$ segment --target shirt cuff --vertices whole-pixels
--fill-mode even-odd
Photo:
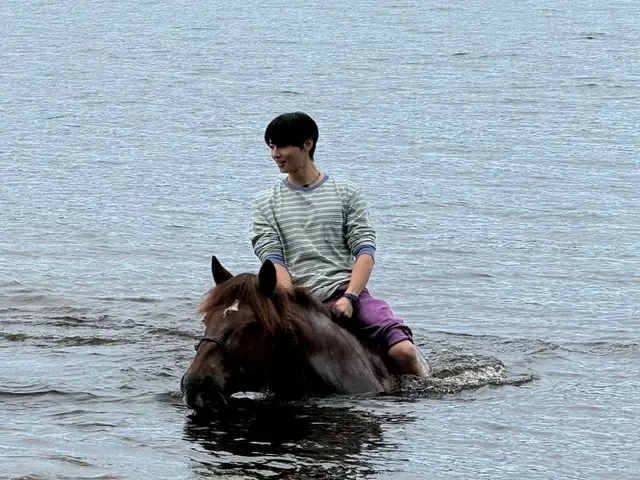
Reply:
[[[375,247],[371,245],[364,245],[360,247],[356,250],[355,256],[356,260],[360,255],[364,254],[368,254],[373,258],[375,259]]]
[[[272,263],[277,264],[284,266],[286,266],[282,255],[272,254],[273,255],[268,255],[265,260],[270,260]]]

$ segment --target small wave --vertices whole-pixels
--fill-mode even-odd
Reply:
[[[599,356],[619,355],[622,356],[636,356],[640,354],[640,343],[633,342],[629,343],[600,341],[595,341],[591,342],[585,342],[569,344],[565,347],[568,351]]]
[[[0,280],[0,288],[11,287],[11,288],[16,287],[22,287],[25,285],[24,284],[17,280]]]
[[[97,422],[93,421],[89,422],[82,422],[76,421],[72,424],[75,429],[79,429],[86,432],[101,432],[108,431],[119,426],[120,425],[116,423],[102,422]]]
[[[36,304],[40,304],[45,305],[50,304],[52,300],[51,297],[46,294],[41,293],[34,290],[25,290],[23,291],[16,291],[12,292],[11,300],[13,304],[18,304],[22,306],[30,306]]]
[[[48,415],[50,418],[61,419],[70,417],[81,416],[91,414],[102,413],[104,412],[99,412],[94,410],[78,409],[73,409],[66,411],[53,413]]]
[[[164,328],[160,327],[156,328],[152,328],[149,332],[152,336],[153,335],[167,336],[177,338],[182,338],[190,340],[194,340],[198,337],[193,335],[193,333],[173,328]]]
[[[11,342],[23,342],[29,338],[28,335],[21,333],[0,333],[0,338]]]
[[[10,317],[3,320],[11,322],[16,321],[21,322],[25,319],[31,319],[43,322],[49,319],[64,321],[82,321],[87,318],[87,311],[67,304],[60,304],[59,300],[53,299],[45,301],[40,305],[29,302],[23,302],[13,296],[9,298],[11,306],[2,306],[0,309],[0,315]]]
[[[69,337],[53,339],[53,342],[58,345],[67,346],[91,346],[114,345],[133,343],[129,340],[113,338],[85,337],[74,336],[76,337]]]
[[[184,407],[184,402],[183,404],[182,393],[178,390],[168,392],[154,394],[155,398],[158,403],[170,405],[175,407],[179,407],[181,411]]]
[[[443,335],[448,339],[461,339],[464,343],[466,348],[478,348],[485,351],[488,344],[493,349],[497,349],[501,352],[524,354],[528,356],[560,356],[563,351],[568,350],[559,344],[539,339],[531,338],[507,338],[494,335],[479,335],[460,332],[435,331],[436,334]],[[446,348],[452,352],[462,347],[451,346],[448,342],[441,342]]]
[[[87,323],[87,319],[80,317],[65,315],[61,316],[56,316],[51,318],[52,321],[48,321],[47,324],[51,326],[73,327],[78,326],[85,326]]]
[[[0,333],[0,338],[9,342],[27,343],[36,346],[48,346],[52,345],[73,347],[78,346],[92,346],[115,345],[129,344],[135,342],[130,339],[106,338],[90,336],[86,337],[76,336],[70,337],[48,336],[29,335],[24,333]]]
[[[559,345],[551,342],[541,341],[531,342],[529,347],[526,351],[526,354],[530,356],[549,356],[550,353],[553,356],[557,356],[558,351],[562,350],[562,347]]]
[[[68,476],[62,477],[37,474],[28,474],[17,477],[16,476],[16,480],[60,480],[60,478],[64,478],[64,480],[86,480],[88,477],[92,480],[125,480],[129,477],[114,475],[107,474],[101,475],[93,475],[90,477],[82,476],[84,477],[76,477]]]
[[[93,299],[102,301],[113,302],[122,302],[143,303],[158,303],[162,301],[156,298],[146,297],[93,297]]]
[[[599,356],[618,355],[623,356],[627,356],[640,354],[640,343],[636,342],[595,341],[587,342],[563,342],[562,344],[536,339],[511,339],[507,340],[501,339],[500,343],[520,351],[524,352],[527,356],[539,358],[560,357],[569,353],[578,353]]]
[[[50,455],[45,458],[53,460],[71,464],[78,466],[85,467],[91,467],[96,466],[80,458],[67,455]]]
[[[452,280],[477,279],[491,279],[495,277],[491,274],[480,272],[445,272],[447,273],[436,274],[431,277],[432,281]]]
[[[68,392],[53,388],[48,389],[43,389],[31,390],[27,389],[19,390],[0,390],[0,398],[10,397],[8,398],[23,397],[55,396],[73,397],[87,399],[99,398],[97,395],[87,392]]]
[[[602,32],[584,32],[586,33],[582,33],[580,37],[581,39],[592,40],[604,38],[606,34]]]
[[[6,307],[3,302],[3,308],[20,308],[19,307],[30,309],[36,307],[45,308],[49,310],[67,307],[69,306],[68,299],[62,297],[49,287],[24,284],[18,281],[5,281],[0,284],[0,288],[7,303]]]

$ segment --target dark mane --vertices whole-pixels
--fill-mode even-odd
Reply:
[[[296,322],[297,317],[314,312],[330,315],[329,310],[305,288],[298,287],[291,293],[278,291],[269,298],[260,292],[257,275],[245,273],[236,275],[213,288],[206,295],[200,305],[198,313],[207,316],[217,308],[226,307],[236,300],[248,306],[263,324],[267,332],[271,333],[291,329]]]

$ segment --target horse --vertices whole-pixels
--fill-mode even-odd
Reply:
[[[360,339],[334,318],[330,310],[304,287],[295,287],[290,292],[276,287],[276,270],[272,262],[266,259],[257,273],[242,273],[234,276],[222,266],[216,257],[212,256],[211,269],[215,286],[204,296],[198,311],[204,322],[204,333],[195,346],[196,353],[181,380],[181,391],[184,403],[194,410],[206,410],[225,405],[233,394],[241,392],[261,392],[280,398],[292,399],[333,394],[376,394],[393,391],[398,385],[398,371],[384,351]]]

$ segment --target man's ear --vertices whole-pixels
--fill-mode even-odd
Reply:
[[[304,143],[303,145],[305,150],[308,152],[311,150],[314,144],[313,140],[310,138],[308,138]]]

